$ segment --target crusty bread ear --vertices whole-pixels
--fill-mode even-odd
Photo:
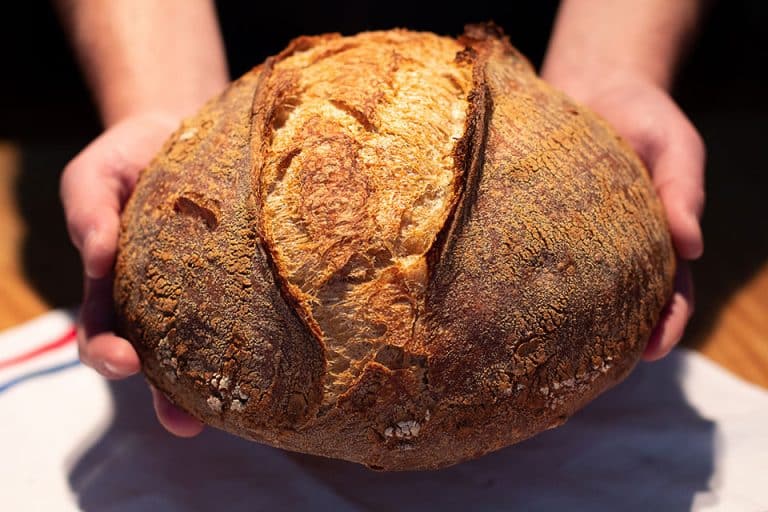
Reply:
[[[560,424],[577,409],[628,374],[637,361],[671,291],[674,258],[662,210],[644,168],[629,147],[602,121],[541,81],[494,25],[471,26],[459,40],[402,30],[299,38],[280,54],[244,76],[180,128],[141,177],[124,213],[116,272],[115,295],[120,325],[140,354],[146,376],[181,407],[207,423],[244,437],[287,449],[345,459],[388,470],[436,468],[479,456]]]

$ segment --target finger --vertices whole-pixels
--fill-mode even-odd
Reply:
[[[104,333],[87,340],[87,355],[85,359],[89,361],[88,365],[96,370],[105,377],[111,379],[122,379],[138,373],[141,368],[139,359],[130,342],[111,333]],[[81,351],[81,360],[84,358]]]
[[[683,259],[690,260],[700,257],[703,251],[703,240],[699,220],[702,213],[705,198],[704,185],[705,151],[703,142],[696,131],[675,106],[670,106],[684,122],[670,123],[671,128],[664,133],[665,140],[658,142],[651,164],[654,184],[665,208],[674,245],[677,252]]]
[[[675,290],[673,296],[666,306],[649,340],[642,358],[647,361],[654,361],[665,357],[681,339],[688,321],[693,313],[694,305],[693,286],[689,266],[685,263],[680,261],[675,281]]]
[[[162,426],[171,433],[180,437],[193,437],[201,433],[204,427],[200,421],[180,409],[174,405],[158,390],[153,386],[149,385],[153,398],[153,403],[157,417]]]
[[[81,307],[78,328],[78,340],[81,360],[87,365],[95,369],[105,377],[115,379],[127,377],[136,373],[140,370],[140,362],[138,356],[130,343],[114,334],[114,319],[112,293],[112,275],[97,280],[86,278],[84,303]]]

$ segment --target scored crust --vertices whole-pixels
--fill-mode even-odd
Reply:
[[[276,61],[256,98],[256,126],[264,127],[264,145],[255,146],[254,162],[262,164],[258,178],[261,232],[290,294],[327,351],[324,402],[331,403],[356,379],[369,361],[387,356],[387,346],[401,347],[411,338],[418,311],[422,309],[427,281],[426,255],[456,201],[461,172],[453,158],[463,134],[472,82],[470,63],[454,60],[461,47],[457,41],[428,34],[388,32],[363,34],[354,39],[336,38]],[[270,119],[263,119],[260,112],[269,112]]]
[[[632,151],[598,118],[542,82],[494,26],[471,26],[459,40],[403,30],[299,38],[280,54],[243,77],[180,128],[141,177],[124,213],[114,292],[121,327],[140,353],[146,376],[181,407],[207,423],[239,435],[287,449],[350,460],[380,469],[426,469],[449,465],[514,443],[558,424],[632,370],[671,290],[674,261],[664,216],[644,168]]]

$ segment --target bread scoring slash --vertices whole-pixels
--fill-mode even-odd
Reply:
[[[475,25],[457,39],[403,30],[296,38],[287,49],[240,78],[181,126],[142,175],[123,215],[115,283],[116,309],[123,334],[137,347],[146,377],[177,405],[208,424],[249,439],[290,450],[343,459],[386,470],[433,469],[477,457],[559,425],[589,401],[625,377],[635,365],[672,289],[674,257],[663,211],[639,158],[601,119],[542,82],[494,25]]]

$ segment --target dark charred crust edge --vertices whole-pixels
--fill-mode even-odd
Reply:
[[[457,38],[458,42],[465,45],[470,49],[479,45],[486,45],[491,44],[500,45],[503,53],[511,56],[529,70],[534,70],[534,67],[527,58],[518,51],[510,42],[509,38],[501,27],[491,20],[483,23],[469,24],[465,25],[464,30],[464,34]]]
[[[461,170],[456,186],[458,199],[454,204],[426,257],[430,276],[437,267],[445,254],[450,252],[458,234],[464,224],[475,201],[484,165],[486,142],[493,110],[493,100],[484,75],[488,52],[478,51],[472,47],[468,47],[455,55],[458,62],[472,62],[474,66],[473,73],[473,86],[468,96],[469,112],[465,125],[464,135],[458,142],[454,151],[455,166]],[[430,286],[433,281],[430,277]]]
[[[261,252],[274,282],[287,309],[304,329],[306,336],[316,342],[323,354],[327,351],[318,327],[312,323],[304,312],[304,307],[289,290],[287,281],[281,274],[274,258],[274,249],[266,236],[262,208],[266,193],[262,186],[262,176],[264,164],[264,154],[269,137],[266,131],[272,129],[271,119],[274,109],[270,102],[262,102],[264,96],[268,97],[268,84],[273,74],[275,63],[295,53],[295,48],[289,52],[294,44],[301,40],[308,39],[314,44],[326,38],[320,36],[316,38],[300,38],[293,41],[290,47],[277,56],[267,59],[254,92],[251,109],[249,134],[251,158],[251,169],[249,169],[250,191],[249,207],[253,213],[254,224],[252,228],[256,236],[255,249]],[[310,421],[323,399],[322,391],[316,404],[308,404],[308,413],[305,417],[303,423]],[[323,356],[321,363],[323,368],[319,386],[323,389],[323,380],[327,377],[326,358]],[[266,105],[269,110],[265,116],[264,108],[258,105]],[[305,50],[310,47],[300,46]]]
[[[458,38],[462,42],[469,41],[477,43],[489,40],[503,40],[507,39],[503,29],[492,20],[489,20],[485,22],[468,24],[464,26],[464,34]]]
[[[272,65],[293,55],[310,49],[321,43],[340,38],[343,36],[339,33],[327,33],[325,34],[310,36],[300,36],[295,38],[290,41],[287,47],[275,56],[268,59]]]

